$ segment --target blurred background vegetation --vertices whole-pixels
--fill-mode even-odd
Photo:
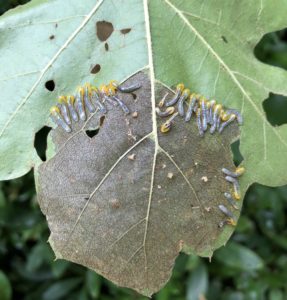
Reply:
[[[161,300],[222,300],[287,300],[287,187],[271,188],[255,184],[248,191],[244,200],[244,207],[237,227],[231,239],[226,246],[216,251],[211,263],[206,259],[181,254],[178,258],[170,282],[152,299]],[[117,299],[122,300],[147,299],[128,289],[119,288],[95,273],[75,264],[59,260],[54,262],[54,256],[47,242],[49,234],[46,221],[39,208],[36,199],[34,181],[32,172],[23,177],[12,181],[0,183],[0,300],[18,299],[29,300],[54,300],[63,299],[88,300],[97,299],[104,300]],[[287,69],[287,30],[265,35],[256,48],[254,53],[260,61]],[[275,126],[287,123],[287,102],[284,97],[276,95],[270,95],[263,105],[270,123]],[[0,14],[19,4],[24,4],[28,0],[0,0]],[[241,161],[237,143],[234,148],[236,162]]]

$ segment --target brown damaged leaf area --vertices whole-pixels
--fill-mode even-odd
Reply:
[[[131,110],[131,114],[125,117],[120,108],[110,109],[104,119],[97,112],[84,123],[76,123],[71,134],[64,133],[59,127],[52,131],[52,138],[57,150],[54,157],[40,166],[39,170],[38,193],[40,206],[47,218],[51,233],[49,241],[57,257],[75,262],[94,270],[119,285],[131,288],[147,296],[157,292],[170,278],[175,259],[183,247],[187,247],[200,255],[211,255],[215,248],[215,242],[223,231],[217,225],[225,218],[218,208],[219,204],[227,204],[222,193],[231,190],[232,186],[224,178],[221,168],[234,169],[230,145],[238,136],[238,127],[235,123],[225,129],[222,135],[206,133],[204,138],[199,137],[194,117],[188,124],[178,116],[170,133],[162,134],[159,129],[164,119],[157,119],[158,134],[153,133],[152,115],[151,88],[148,74],[140,72],[127,80],[126,85],[141,82],[142,88],[136,91],[134,95],[124,94],[120,95]],[[161,85],[156,85],[156,98],[157,103],[165,93],[172,93]],[[86,130],[98,129],[98,133],[92,138],[86,135]]]

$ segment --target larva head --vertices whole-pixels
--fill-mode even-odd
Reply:
[[[196,97],[196,94],[195,93],[191,93],[189,97],[190,101],[195,97]]]
[[[101,93],[108,95],[108,89],[106,85],[100,85],[99,89]]]
[[[219,111],[219,115],[222,121],[222,118],[225,113],[224,109],[223,108]]]
[[[207,101],[207,100],[204,96],[200,96],[199,101],[200,104],[208,102]]]
[[[60,112],[60,111],[59,107],[55,106],[52,106],[50,109],[50,113],[53,115],[61,113]]]
[[[226,121],[230,118],[230,114],[229,114],[224,111],[223,112],[221,115],[221,119],[222,121]]]
[[[67,102],[73,105],[75,101],[75,97],[73,95],[69,95],[68,97],[67,95]]]
[[[235,191],[233,194],[233,196],[236,200],[240,200],[241,198],[241,194],[240,196],[239,192]]]
[[[80,94],[81,98],[83,98],[85,91],[84,87],[81,87],[81,86],[77,88],[77,92]]]
[[[172,115],[175,111],[175,107],[171,106],[172,107],[167,107],[166,109],[166,113],[168,113],[168,116]]]
[[[91,84],[87,84],[89,85],[87,86],[89,95],[91,97],[93,89],[93,86]]]
[[[63,104],[67,103],[67,97],[65,96],[61,96],[58,98],[58,102],[61,104]]]
[[[95,92],[98,93],[99,91],[97,87],[95,86],[91,86],[91,92]]]
[[[161,125],[160,130],[162,133],[166,133],[170,131],[172,124],[173,123],[169,120],[166,121],[166,122]]]
[[[183,83],[179,83],[176,87],[176,90],[182,92],[184,89],[184,84]]]
[[[218,113],[220,113],[222,109],[222,105],[220,104],[218,104],[216,105],[214,110]]]
[[[91,88],[91,84],[89,83],[85,83],[84,88],[88,90],[92,89]]]
[[[107,87],[109,95],[113,95],[111,96],[115,95],[116,91],[117,90],[115,85],[114,85],[110,82],[108,86]]]
[[[211,100],[210,103],[210,107],[212,108],[216,105],[216,101],[215,100]]]
[[[243,167],[237,167],[235,173],[240,176],[245,172],[245,168]]]
[[[224,120],[222,116],[222,120],[225,121],[232,119],[230,120],[232,121],[236,119],[236,115],[234,114],[228,114],[226,120],[224,117]]]
[[[119,85],[117,81],[116,80],[112,80],[111,82],[110,80],[109,86],[113,86],[116,90]]]
[[[166,93],[163,97],[158,104],[158,108],[159,106],[160,108],[164,106],[165,100],[168,95],[168,93]]]
[[[228,226],[229,225],[236,226],[237,223],[236,222],[233,218],[228,218],[227,221]]]
[[[186,97],[188,97],[190,94],[190,89],[184,89],[182,92],[182,94]]]

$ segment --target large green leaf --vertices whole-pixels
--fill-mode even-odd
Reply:
[[[73,93],[76,86],[87,81],[99,83],[107,82],[111,79],[123,80],[129,78],[139,70],[146,69],[150,79],[151,95],[148,103],[152,116],[141,121],[143,127],[148,122],[151,131],[147,134],[155,144],[153,150],[154,163],[161,152],[162,143],[157,134],[157,121],[155,116],[156,92],[156,83],[170,87],[182,81],[193,90],[210,98],[215,98],[228,107],[237,108],[244,115],[244,124],[241,128],[240,141],[240,148],[247,171],[241,182],[244,194],[249,185],[254,182],[271,185],[279,185],[287,183],[285,159],[287,154],[287,133],[286,126],[273,127],[267,120],[262,105],[263,100],[267,98],[270,92],[287,95],[286,72],[277,68],[264,65],[254,57],[253,50],[256,44],[265,33],[283,28],[287,24],[284,12],[287,7],[286,1],[261,0],[255,3],[248,1],[203,1],[193,0],[187,1],[156,0],[150,1],[124,0],[120,1],[104,0],[94,1],[90,0],[65,2],[60,0],[46,1],[37,0],[5,15],[0,19],[1,37],[0,60],[2,64],[0,83],[3,101],[0,102],[0,179],[8,179],[23,175],[32,167],[42,164],[33,146],[34,134],[45,124],[50,124],[48,120],[48,108],[55,103],[57,95]],[[222,236],[217,235],[204,238],[209,248],[198,251],[195,246],[184,250],[210,255],[213,250],[224,243],[230,235],[231,230],[227,230]],[[45,83],[53,79],[56,85],[52,92],[45,88]],[[176,136],[171,135],[169,142],[171,146],[176,143]],[[156,289],[143,291],[145,287],[141,286],[136,289],[149,294]],[[100,72],[95,75],[90,73],[100,69],[94,65],[101,65]],[[55,155],[51,141],[50,158]],[[43,200],[42,208],[45,212],[47,207]],[[183,193],[177,198],[184,197],[184,190],[178,191]],[[171,259],[172,262],[178,253],[174,253]],[[153,188],[154,175],[150,180]],[[198,145],[198,151],[202,150],[202,145]],[[195,154],[190,152],[191,161]],[[178,217],[175,226],[181,222]],[[148,202],[152,199],[149,193]],[[111,190],[116,191],[114,185]]]

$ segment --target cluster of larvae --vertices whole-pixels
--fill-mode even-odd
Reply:
[[[189,89],[185,89],[184,85],[181,83],[176,86],[175,96],[171,99],[167,101],[166,100],[167,93],[159,103],[158,107],[156,107],[156,112],[159,117],[170,117],[167,121],[162,124],[160,129],[162,133],[166,133],[170,131],[173,122],[176,116],[184,118],[185,122],[189,122],[193,114],[196,114],[197,125],[199,132],[199,134],[202,138],[210,125],[210,133],[213,134],[216,130],[220,133],[231,123],[236,120],[241,126],[243,122],[241,114],[237,111],[233,109],[224,110],[222,104],[217,104],[215,100],[208,101],[205,97],[195,93],[191,93]],[[160,109],[165,106],[166,108],[164,111]],[[187,108],[184,107],[187,101]],[[177,104],[177,113],[175,108]]]
[[[233,192],[231,195],[229,192],[225,192],[224,195],[227,200],[229,205],[235,209],[238,210],[238,208],[236,204],[236,201],[240,200],[241,198],[240,188],[238,178],[239,177],[244,173],[245,169],[242,167],[237,167],[235,171],[236,172],[233,172],[225,168],[222,168],[222,171],[225,176],[225,180],[233,184]],[[220,204],[218,207],[223,214],[228,218],[218,224],[220,228],[227,224],[230,225],[235,226],[237,223],[236,219],[232,212],[223,204]]]
[[[178,84],[176,88],[175,96],[167,102],[165,97],[160,101],[156,111],[157,115],[161,117],[170,117],[167,121],[162,124],[160,129],[162,133],[166,133],[170,131],[174,118],[179,115],[184,118],[185,122],[190,122],[193,112],[196,116],[197,124],[200,136],[202,137],[210,124],[210,133],[213,134],[216,130],[220,133],[232,122],[236,120],[241,125],[243,121],[240,113],[233,109],[224,110],[221,104],[216,104],[215,100],[208,101],[205,97],[193,93],[191,94],[189,89],[185,89],[183,84]],[[131,93],[140,88],[141,84],[136,84],[126,87],[121,86],[116,81],[112,81],[107,85],[102,85],[98,88],[88,83],[83,86],[78,88],[75,95],[64,96],[60,96],[57,105],[51,107],[50,111],[53,122],[64,129],[68,133],[72,131],[71,124],[80,120],[85,121],[87,118],[87,113],[93,113],[98,110],[103,114],[107,114],[106,102],[113,107],[119,105],[125,114],[130,114],[129,109],[123,101],[118,97],[117,92],[126,93]],[[241,199],[238,177],[244,173],[244,167],[237,167],[234,173],[225,168],[221,171],[226,175],[225,179],[232,184],[234,191],[232,195],[226,191],[224,195],[228,202],[234,209],[238,209],[236,201]],[[222,227],[227,224],[235,226],[237,222],[233,214],[224,204],[220,204],[218,208],[227,218],[218,225]],[[186,111],[184,105],[187,100],[189,102]],[[160,110],[165,106],[165,111]],[[175,108],[177,103],[177,113]]]
[[[129,109],[123,101],[118,97],[117,92],[126,93],[131,93],[140,88],[141,84],[136,84],[126,87],[119,85],[116,81],[112,81],[107,85],[102,85],[98,88],[88,83],[78,88],[75,95],[64,96],[60,96],[57,105],[51,107],[50,111],[50,115],[54,123],[62,128],[69,133],[72,131],[71,125],[73,121],[78,122],[79,120],[86,121],[88,113],[92,113],[99,111],[103,114],[107,113],[106,103],[110,104],[112,107],[119,105],[125,114],[129,114],[130,113]]]
[[[176,86],[175,94],[171,100],[166,100],[167,94],[165,95],[156,108],[156,112],[159,117],[171,117],[161,125],[160,129],[162,133],[166,133],[171,130],[175,117],[179,116],[184,118],[185,122],[189,122],[191,120],[193,113],[196,117],[196,121],[200,137],[203,137],[205,132],[208,130],[208,125],[210,126],[209,131],[212,134],[216,132],[222,133],[225,128],[234,121],[237,121],[239,125],[242,125],[243,119],[240,113],[234,109],[229,109],[225,110],[221,104],[217,104],[215,100],[208,101],[205,97],[195,93],[191,93],[189,89],[185,89],[184,85],[181,83]],[[244,173],[244,167],[237,167],[234,173],[223,167],[222,171],[225,175],[225,179],[229,182],[233,184],[233,193],[225,192],[224,195],[228,203],[228,205],[237,210],[236,200],[240,200],[241,197],[238,177]],[[223,204],[219,204],[218,208],[227,218],[223,221],[219,223],[219,227],[222,227],[227,224],[230,225],[235,226],[237,222],[235,217],[231,211]],[[162,110],[163,106],[167,109]]]

